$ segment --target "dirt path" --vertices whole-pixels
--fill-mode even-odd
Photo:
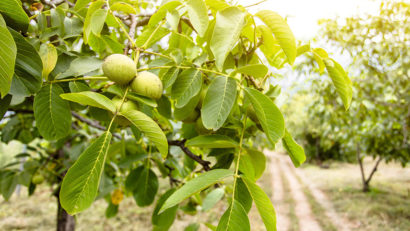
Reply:
[[[351,231],[350,226],[351,228],[350,222],[346,220],[335,211],[333,204],[332,204],[324,193],[316,187],[315,183],[313,182],[308,178],[304,176],[303,172],[299,169],[295,169],[295,173],[299,178],[308,188],[315,199],[325,211],[325,214],[336,228],[340,231]]]
[[[332,204],[324,193],[316,187],[316,185],[311,180],[304,176],[303,170],[295,168],[287,156],[267,151],[266,153],[271,159],[271,163],[270,165],[273,183],[273,202],[276,209],[277,217],[277,227],[279,231],[287,231],[291,227],[289,215],[289,205],[286,204],[284,192],[284,183],[281,177],[281,173],[289,186],[291,195],[295,204],[294,211],[299,223],[299,231],[321,231],[322,229],[320,225],[317,221],[312,211],[311,206],[304,192],[305,185],[312,195],[314,199],[323,209],[325,211],[323,215],[327,216],[334,227],[341,231],[350,231],[351,224],[347,221],[336,212]]]
[[[288,161],[282,158],[278,158],[278,162],[279,162],[283,173],[289,184],[291,191],[292,196],[295,202],[295,212],[299,222],[299,227],[300,231],[320,231],[322,230],[319,224],[316,220],[313,214],[309,203],[303,191],[303,187],[299,182],[294,173],[290,168]]]
[[[276,159],[271,159],[271,163],[270,168],[272,177],[273,185],[273,202],[275,209],[276,213],[277,225],[277,230],[280,231],[288,231],[289,227],[289,218],[287,214],[289,210],[288,205],[286,205],[284,193],[284,189],[282,179],[280,174],[281,170],[278,164]]]

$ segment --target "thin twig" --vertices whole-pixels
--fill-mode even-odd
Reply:
[[[263,0],[261,1],[260,1],[256,3],[245,6],[244,7],[246,8],[255,6],[267,1],[268,0]]]
[[[136,15],[132,14],[130,15],[131,19],[131,23],[129,33],[131,39],[133,40],[135,36],[136,25],[137,25]],[[134,41],[129,41],[124,49],[124,55],[128,54],[128,52],[130,48],[131,46],[132,48],[133,42]]]
[[[74,117],[82,122],[83,122],[87,124],[92,127],[96,128],[103,131],[106,131],[106,127],[103,126],[98,123],[98,122],[90,120],[81,116],[81,115],[75,112],[71,112],[71,113]],[[113,136],[119,139],[122,139],[120,135],[114,133]]]
[[[179,146],[184,153],[189,157],[198,163],[202,165],[205,171],[209,171],[210,169],[209,165],[211,164],[209,161],[203,160],[201,156],[196,155],[189,150],[185,145],[186,140],[168,140],[168,144],[171,145],[175,146]]]

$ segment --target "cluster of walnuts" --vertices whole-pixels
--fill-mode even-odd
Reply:
[[[162,82],[157,75],[146,71],[137,73],[137,69],[135,64],[133,60],[126,55],[118,54],[112,54],[106,58],[102,66],[103,71],[105,76],[110,80],[122,86],[130,86],[131,90],[140,95],[148,97],[156,100],[157,99],[161,98],[163,87]],[[123,104],[120,111],[122,112],[130,110],[138,110],[138,103],[126,99]],[[115,121],[120,125],[126,126],[130,124],[125,118],[119,117]],[[118,110],[123,100],[118,97],[114,97],[112,100]]]

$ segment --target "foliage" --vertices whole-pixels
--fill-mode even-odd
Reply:
[[[335,97],[335,90],[331,87],[329,82],[316,77],[311,82],[315,92],[310,95],[321,94],[321,97],[311,96],[312,100],[307,107],[308,122],[299,136],[303,136],[317,158],[322,160],[329,159],[345,159],[352,160],[355,154],[359,154],[359,163],[365,154],[386,161],[399,161],[404,167],[410,160],[410,145],[408,137],[408,133],[410,118],[410,98],[409,69],[410,65],[409,52],[410,26],[408,21],[410,5],[403,2],[391,2],[387,1],[381,4],[378,16],[360,16],[349,18],[344,22],[337,20],[323,20],[322,38],[350,61],[349,71],[353,77],[353,96],[354,100],[348,113],[341,108],[336,106],[338,101]],[[310,57],[310,62],[316,57]]]
[[[212,0],[166,1],[158,7],[154,3],[130,1],[78,0],[46,5],[24,1],[22,5],[14,0],[7,0],[0,3],[0,25],[2,40],[0,52],[5,69],[0,72],[1,111],[7,114],[1,125],[2,142],[17,140],[27,145],[28,151],[15,157],[25,160],[24,170],[17,170],[15,161],[1,170],[1,192],[4,198],[9,198],[17,182],[28,187],[30,194],[34,192],[33,176],[41,174],[53,188],[65,211],[73,215],[88,209],[95,199],[103,198],[108,202],[107,217],[116,216],[123,196],[133,196],[138,206],[150,206],[160,193],[152,220],[155,230],[168,230],[174,220],[177,209],[189,213],[196,213],[198,206],[209,209],[206,198],[214,192],[213,186],[223,186],[224,192],[216,197],[225,197],[228,207],[215,230],[250,230],[247,212],[254,201],[268,230],[277,230],[274,209],[268,198],[256,182],[265,169],[266,159],[260,150],[267,144],[256,139],[263,132],[272,146],[282,139],[295,165],[299,166],[305,159],[303,150],[293,139],[285,127],[284,118],[275,104],[270,80],[274,75],[272,66],[279,69],[292,64],[298,55],[306,52],[316,55],[316,50],[307,45],[298,48],[294,37],[285,20],[275,12],[264,10],[253,15],[243,6],[232,6],[225,2]],[[162,80],[154,89],[164,89],[160,98],[155,94],[136,92],[121,78],[110,78],[115,74],[126,70],[115,67],[122,62],[112,62],[109,73],[101,67],[106,56],[122,53],[134,61],[138,73],[148,71]],[[320,53],[315,61],[325,66],[347,110],[351,100],[351,83],[343,69],[336,61]],[[159,191],[159,178],[169,178],[171,189],[164,193]],[[136,103],[138,108],[125,106],[129,101]],[[254,21],[258,18],[264,23],[259,25]],[[257,115],[250,119],[252,110]]]

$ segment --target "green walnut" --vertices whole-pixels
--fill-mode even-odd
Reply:
[[[32,183],[36,185],[41,184],[44,182],[44,177],[40,174],[35,174],[32,178]]]
[[[200,114],[199,113],[195,108],[195,110],[191,112],[189,116],[182,120],[182,122],[188,123],[192,123],[196,121]]]
[[[158,99],[161,98],[163,87],[162,82],[157,75],[153,74],[154,73],[144,71],[137,74],[136,78],[132,81],[131,85],[131,89],[138,94],[141,95],[154,99]]]
[[[199,135],[204,135],[209,134],[213,131],[211,130],[209,130],[204,127],[203,122],[201,117],[199,117],[196,122],[195,124],[195,128],[196,130]]]
[[[202,88],[200,95],[200,99],[198,103],[198,108],[202,108],[203,102],[205,98],[208,88],[208,86],[206,86]]]
[[[120,112],[123,112],[131,110],[138,110],[138,104],[130,100],[125,100],[121,108]],[[123,126],[128,126],[131,124],[125,117],[117,115],[115,121],[118,125]],[[117,111],[120,107],[122,100],[122,99],[118,97],[114,97],[112,100],[117,109]],[[111,118],[113,115],[111,112],[110,114]]]
[[[136,66],[133,60],[127,56],[126,55],[118,54],[112,54],[106,58],[102,66],[103,71],[105,76],[112,81],[121,85],[126,85],[130,83],[135,76],[137,71]]]
[[[253,107],[254,106],[249,105],[247,108],[247,115],[251,120],[257,124],[260,124],[260,122]]]

